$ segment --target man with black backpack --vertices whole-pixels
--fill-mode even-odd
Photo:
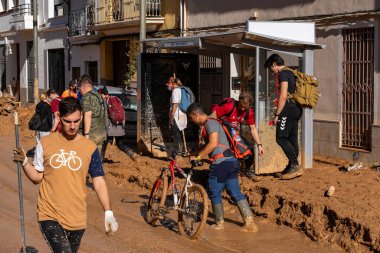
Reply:
[[[265,68],[269,68],[276,76],[277,107],[275,112],[273,121],[276,126],[276,141],[283,151],[288,159],[288,164],[282,172],[281,178],[286,180],[295,178],[301,176],[303,172],[299,165],[298,160],[297,160],[299,151],[298,142],[298,124],[302,114],[302,110],[301,106],[295,103],[293,99],[288,99],[289,95],[295,94],[296,88],[296,78],[292,71],[284,65],[284,60],[278,54],[274,54],[269,57],[265,63]]]
[[[181,141],[181,131],[187,128],[187,119],[186,112],[188,108],[195,100],[195,98],[190,88],[183,86],[181,80],[174,75],[169,79],[169,82],[167,84],[167,89],[172,92],[170,101],[169,122],[169,128],[171,129],[174,143],[174,149],[179,150],[180,145]],[[183,141],[185,142],[185,138]]]
[[[247,92],[242,92],[239,96],[239,100],[237,101],[232,98],[227,98],[222,100],[219,104],[215,104],[212,109],[211,117],[221,119],[227,122],[235,131],[237,134],[240,124],[245,120],[249,126],[251,135],[257,146],[259,156],[264,155],[264,150],[261,143],[257,130],[255,126],[254,115],[253,110],[249,107],[253,102],[253,97],[251,93]],[[249,179],[254,179],[255,175],[254,166],[254,160],[253,155],[245,157],[246,174]],[[251,149],[251,153],[253,154],[254,149],[253,145],[244,139],[245,144]]]

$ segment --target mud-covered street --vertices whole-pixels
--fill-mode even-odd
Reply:
[[[243,193],[248,197],[254,211],[259,229],[258,233],[247,233],[240,230],[242,222],[238,209],[226,197],[224,200],[226,212],[226,227],[224,231],[217,231],[207,225],[200,239],[196,241],[187,240],[179,234],[175,222],[177,216],[174,212],[160,227],[152,227],[145,222],[146,204],[148,200],[149,190],[161,169],[168,161],[146,157],[136,164],[126,155],[120,152],[115,145],[110,147],[106,154],[110,162],[105,164],[106,176],[115,215],[119,223],[119,230],[111,238],[105,235],[103,213],[94,191],[88,191],[88,226],[82,241],[80,252],[155,252],[323,252],[377,252],[379,248],[378,202],[380,189],[379,183],[380,179],[378,172],[367,169],[350,173],[342,173],[337,165],[315,162],[315,168],[307,171],[301,178],[290,181],[282,181],[267,176],[257,183],[242,178],[241,184]],[[0,220],[1,237],[0,242],[0,252],[18,252],[21,244],[17,176],[17,166],[11,160],[11,151],[15,142],[12,117],[1,117],[0,140],[0,189],[2,193]],[[38,188],[23,176],[24,203],[27,245],[35,247],[40,252],[50,252],[39,230],[36,220],[36,208]],[[33,147],[35,140],[30,131],[26,129],[27,118],[31,116],[30,109],[20,109],[21,125],[21,144],[27,151]],[[194,180],[203,184],[208,168],[204,166],[195,173]],[[334,197],[326,198],[324,193],[331,184],[337,188]],[[210,213],[208,220],[209,225],[213,219]],[[186,167],[186,161],[181,162]]]
[[[159,252],[249,252],[253,249],[257,252],[343,252],[337,248],[327,244],[323,245],[313,242],[304,235],[285,226],[280,226],[267,222],[262,218],[258,223],[261,232],[255,234],[242,232],[240,228],[242,221],[236,207],[230,207],[226,214],[227,221],[225,231],[216,231],[207,225],[201,238],[197,241],[190,241],[179,235],[175,222],[176,216],[174,212],[164,224],[158,227],[152,227],[144,221],[146,204],[149,196],[149,191],[133,184],[125,184],[118,186],[114,184],[115,180],[108,180],[114,211],[120,226],[116,234],[109,238],[105,235],[103,225],[103,214],[94,191],[88,191],[88,226],[82,242],[80,252],[150,252],[154,251]],[[1,228],[2,232],[0,252],[15,252],[21,246],[18,203],[16,166],[7,158],[8,162],[1,163],[1,189],[3,193],[1,221]],[[26,236],[27,245],[35,247],[40,252],[50,252],[40,232],[35,218],[35,214],[38,186],[34,186],[24,177],[24,184]],[[10,152],[7,144],[0,149],[3,162]],[[12,143],[9,139],[2,138],[2,143]],[[108,178],[113,177],[109,173]]]

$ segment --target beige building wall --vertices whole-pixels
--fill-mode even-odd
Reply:
[[[314,154],[335,157],[348,160],[352,159],[352,155],[355,150],[341,147],[342,102],[342,53],[343,51],[341,37],[342,29],[366,27],[371,26],[375,26],[375,43],[378,45],[374,47],[375,60],[374,83],[374,100],[373,113],[374,119],[372,127],[372,148],[371,152],[361,151],[360,156],[362,161],[369,162],[380,161],[380,129],[379,118],[380,120],[379,99],[380,95],[379,88],[379,64],[378,60],[379,50],[379,20],[354,21],[347,20],[338,26],[318,27],[316,31],[317,42],[326,45],[326,49],[315,51],[314,64],[314,72],[320,82],[320,91],[322,95],[314,114]]]
[[[180,1],[164,0],[161,3],[161,10],[162,14],[165,18],[165,22],[164,23],[160,28],[159,30],[163,30],[174,29],[179,27],[180,11]]]
[[[380,8],[380,1],[372,0],[337,0],[333,1],[329,0],[292,0],[270,1],[255,1],[237,0],[233,1],[227,0],[212,0],[208,1],[200,0],[186,0],[188,21],[187,26],[190,29],[244,23],[251,17],[254,17],[256,12],[259,20],[269,20],[284,19],[296,17],[322,15],[326,15],[338,13],[347,13],[359,11],[374,10]]]
[[[367,18],[355,19],[355,17],[348,17],[335,25],[316,26],[316,35],[317,43],[326,45],[326,49],[314,51],[314,73],[320,83],[320,91],[322,96],[314,113],[314,154],[346,159],[352,159],[353,149],[346,149],[341,147],[342,95],[342,46],[341,35],[342,29],[375,26],[375,40],[374,103],[373,111],[374,115],[372,130],[372,152],[360,152],[361,159],[366,162],[380,161],[380,90],[379,86],[380,74],[379,57],[380,41],[379,33],[380,21]],[[370,0],[357,1],[353,0],[341,0],[337,1],[323,0],[312,0],[265,1],[229,1],[225,0],[211,1],[192,0],[187,2],[187,28],[195,31],[205,31],[209,28],[228,25],[243,24],[257,12],[257,20],[269,20],[299,18],[307,16],[338,14],[365,11],[373,11],[380,8],[380,1]]]

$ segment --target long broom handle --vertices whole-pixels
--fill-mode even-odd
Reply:
[[[23,201],[22,183],[21,170],[21,162],[17,162],[18,176],[18,181],[19,199],[20,213],[21,229],[22,243],[22,247],[23,253],[26,253],[25,234],[24,214]],[[16,147],[19,147],[19,134],[18,127],[19,123],[18,114],[19,113],[15,112],[14,115],[15,132],[16,140]]]
[[[185,153],[187,154],[188,153],[187,148],[186,141],[185,137],[184,130],[182,130],[182,133],[184,145]]]

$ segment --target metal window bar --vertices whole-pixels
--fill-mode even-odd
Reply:
[[[342,146],[345,147],[363,149],[371,151],[371,126],[373,122],[373,101],[374,79],[374,27],[368,27],[366,28],[346,29],[342,31],[343,43],[343,56],[342,67],[343,71],[342,95],[343,100],[342,107]]]
[[[146,13],[147,17],[156,17],[161,16],[161,0],[147,0],[146,5]]]
[[[89,29],[89,27],[93,25],[94,15],[94,7],[92,6],[86,6],[85,8],[77,10],[71,11],[69,17],[70,15],[69,22],[69,28],[70,36],[89,35],[94,34],[94,31]]]
[[[123,9],[123,1],[121,0],[113,0],[112,6],[109,6],[110,10],[110,14],[111,12],[112,14],[113,21],[120,21],[124,20]]]
[[[34,14],[32,12],[32,5],[30,4],[20,4],[22,5],[18,5],[14,7],[14,13],[11,15],[15,17],[18,16],[30,15]]]
[[[33,41],[27,41],[27,101],[30,102],[34,102],[34,62],[33,45]]]
[[[216,58],[215,57],[211,57],[202,55],[200,55],[199,64],[200,64],[200,68],[210,69],[212,68],[216,68],[217,66],[216,62]]]

